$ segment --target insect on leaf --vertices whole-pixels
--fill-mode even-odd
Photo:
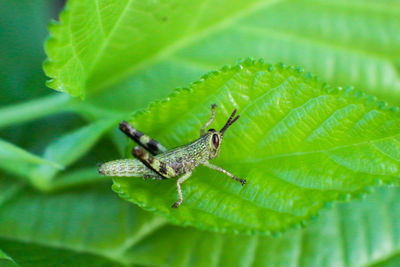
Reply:
[[[217,129],[221,128],[233,109],[237,108],[241,118],[226,132],[219,156],[211,162],[248,181],[244,187],[219,173],[202,167],[197,168],[190,179],[181,186],[186,200],[177,211],[169,206],[176,198],[176,180],[144,180],[135,178],[115,178],[113,189],[123,197],[147,209],[162,214],[177,224],[196,226],[200,228],[223,231],[266,234],[281,231],[300,224],[304,224],[330,202],[340,200],[347,200],[361,195],[370,190],[370,186],[385,183],[398,183],[399,177],[400,133],[400,120],[397,108],[389,107],[384,103],[351,88],[344,89],[331,87],[298,68],[266,65],[261,62],[247,60],[240,65],[207,74],[188,89],[177,90],[166,100],[154,103],[147,110],[134,114],[130,121],[133,126],[159,141],[168,148],[186,144],[197,138],[201,127],[209,118],[209,108],[214,102],[218,105],[214,122],[210,127]]]

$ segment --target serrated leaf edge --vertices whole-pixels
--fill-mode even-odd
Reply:
[[[72,96],[77,96],[84,100],[85,97],[85,92],[83,91],[77,93],[73,90],[68,89],[61,79],[58,78],[60,70],[57,70],[57,61],[53,58],[56,53],[56,48],[61,46],[60,44],[62,43],[59,38],[59,33],[62,29],[68,25],[68,21],[70,14],[69,7],[70,1],[68,1],[64,8],[63,8],[59,14],[59,21],[51,20],[48,24],[48,28],[49,34],[46,39],[44,43],[44,47],[45,53],[47,57],[44,61],[42,65],[45,74],[50,78],[45,82],[46,86],[52,89],[70,94]]]
[[[309,72],[305,72],[302,67],[286,65],[282,63],[278,63],[274,65],[265,63],[263,59],[255,60],[250,58],[238,61],[237,65],[225,65],[218,70],[211,71],[203,75],[199,80],[192,83],[187,87],[175,88],[165,99],[152,101],[147,107],[132,113],[131,118],[141,115],[149,114],[153,106],[157,106],[164,103],[170,102],[173,98],[177,97],[182,93],[188,93],[193,91],[194,87],[204,82],[211,77],[218,76],[225,72],[233,70],[239,70],[245,67],[259,66],[264,68],[270,72],[281,70],[291,71],[295,75],[308,81],[314,83],[313,87],[319,87],[328,94],[339,95],[358,101],[368,106],[391,112],[400,115],[400,108],[396,106],[391,106],[385,101],[380,100],[376,97],[368,94],[360,90],[356,90],[353,86],[341,86],[331,87],[328,83],[324,82],[317,76]],[[384,185],[391,186],[400,185],[400,181],[388,182],[376,177],[373,184],[351,193],[338,193],[338,197],[334,200],[330,201],[322,202],[314,207],[307,215],[300,217],[298,222],[292,224],[274,231],[263,231],[251,229],[245,230],[239,230],[233,227],[222,227],[206,225],[199,221],[195,223],[178,219],[153,207],[149,207],[144,203],[133,201],[130,197],[122,191],[118,182],[114,179],[112,189],[121,197],[139,206],[145,210],[161,215],[167,218],[174,224],[181,226],[192,226],[201,230],[205,230],[222,233],[227,233],[253,235],[261,235],[278,237],[285,232],[293,229],[304,228],[312,221],[316,220],[324,210],[329,209],[337,202],[348,202],[352,200],[359,200],[374,192],[375,188]]]

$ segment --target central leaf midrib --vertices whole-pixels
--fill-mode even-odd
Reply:
[[[89,71],[88,76],[92,75],[95,66],[99,59],[101,59],[108,44],[115,30],[119,26],[125,15],[127,10],[128,10],[130,5],[135,1],[133,0],[129,0],[131,1],[127,1],[126,5],[125,5],[120,14],[120,15],[110,31],[103,41],[103,42],[90,67],[89,66]],[[99,23],[99,24],[102,30],[102,24]]]
[[[316,150],[310,151],[296,152],[292,152],[280,154],[273,155],[253,160],[249,160],[235,161],[234,162],[238,164],[243,164],[261,162],[272,159],[290,157],[295,156],[310,155],[320,153],[327,153],[340,149],[344,148],[348,148],[366,144],[382,141],[389,139],[395,138],[400,136],[400,134],[397,134],[385,137],[371,140],[364,141],[362,142],[345,145],[334,147],[327,149]]]

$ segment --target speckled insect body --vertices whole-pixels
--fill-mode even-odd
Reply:
[[[135,147],[131,152],[135,159],[123,159],[107,162],[100,165],[98,170],[100,174],[108,176],[118,176],[139,177],[157,179],[167,179],[181,176],[177,181],[177,187],[179,199],[171,206],[176,209],[183,201],[183,197],[181,189],[181,184],[191,176],[192,172],[197,166],[202,165],[223,173],[244,185],[246,180],[238,178],[220,167],[210,164],[209,160],[218,156],[225,131],[240,117],[238,116],[234,117],[236,113],[235,109],[223,128],[219,132],[213,129],[205,130],[213,121],[215,116],[215,109],[216,105],[212,105],[212,114],[210,120],[204,125],[200,131],[200,138],[186,145],[169,150],[153,139],[145,135],[134,128],[127,122],[120,122],[120,130],[140,145]]]

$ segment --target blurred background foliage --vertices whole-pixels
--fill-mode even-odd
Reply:
[[[48,34],[47,25],[50,18],[56,18],[64,3],[60,1],[22,1],[3,0],[0,4],[0,138],[8,143],[0,143],[0,264],[7,266],[118,266],[126,265],[159,266],[398,266],[400,262],[400,205],[400,190],[393,188],[382,188],[363,199],[340,204],[324,212],[320,218],[304,229],[297,229],[276,237],[240,236],[204,232],[194,229],[169,225],[164,219],[142,210],[119,198],[111,190],[111,180],[101,181],[95,172],[95,163],[119,157],[123,154],[125,139],[113,127],[120,118],[147,105],[150,101],[166,96],[175,86],[184,86],[206,72],[245,57],[263,58],[267,62],[283,62],[302,66],[335,85],[353,85],[394,104],[400,103],[399,84],[400,2],[394,0],[314,1],[261,1],[260,6],[231,24],[197,38],[164,57],[117,80],[101,90],[96,91],[84,102],[46,88],[42,64],[45,58],[43,44]],[[192,27],[200,32],[215,21],[232,20],[222,0],[213,9],[204,5],[198,15],[203,22]],[[108,74],[99,72],[98,76],[86,77],[91,87],[82,90],[100,87]],[[68,167],[62,171],[34,156],[39,154],[45,159]],[[118,63],[118,57],[110,57],[101,63],[112,67]],[[183,24],[191,19],[192,13],[184,13],[178,20]]]

